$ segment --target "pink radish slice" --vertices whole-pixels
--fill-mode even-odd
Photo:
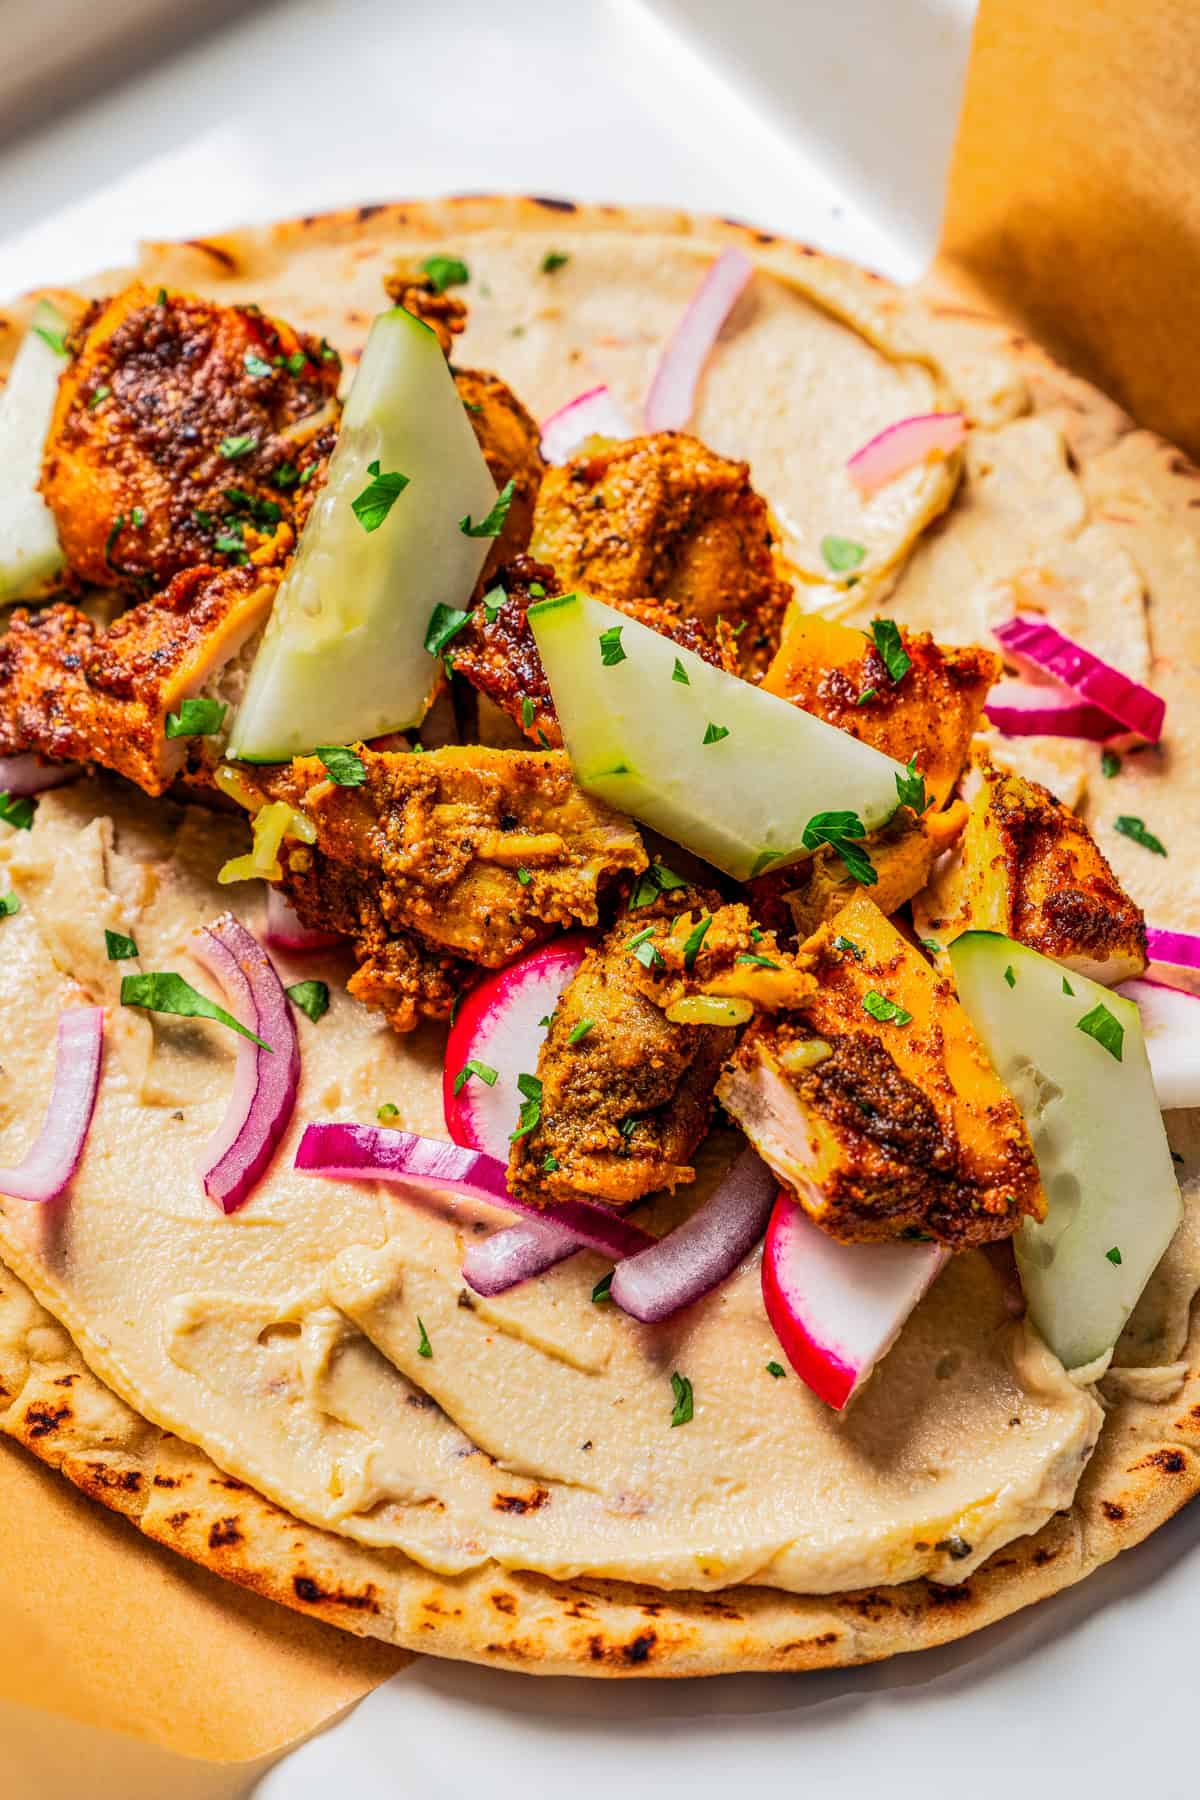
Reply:
[[[66,1189],[80,1161],[95,1107],[101,1064],[105,1016],[103,1007],[68,1007],[60,1013],[57,1029],[56,1061],[51,1095],[42,1129],[20,1164],[0,1169],[0,1193],[33,1202],[49,1202]]]
[[[767,1231],[762,1276],[766,1312],[787,1358],[798,1375],[822,1400],[839,1411],[845,1408],[898,1337],[905,1322],[948,1259],[949,1251],[935,1243],[840,1244],[822,1232],[788,1194],[779,1194]]]
[[[909,417],[885,428],[850,457],[846,468],[862,499],[869,499],[876,491],[912,468],[934,457],[945,457],[959,447],[966,438],[966,422],[962,413],[931,413]]]
[[[590,939],[583,933],[570,933],[532,951],[507,968],[485,979],[467,998],[449,1035],[444,1068],[443,1093],[446,1127],[454,1143],[506,1160],[521,1104],[517,1075],[536,1071],[538,1053],[547,1028],[541,1021],[552,1013],[564,988],[581,964]],[[504,1229],[468,1249],[462,1271],[467,1284],[484,1296],[492,1296],[559,1263],[583,1245],[558,1225],[528,1220]],[[493,1088],[474,1075],[454,1094],[457,1077],[471,1059],[498,1072]]]
[[[553,466],[565,463],[588,438],[597,437],[623,440],[634,435],[634,428],[605,384],[599,384],[577,396],[546,418],[541,427],[541,449],[544,460]]]
[[[269,883],[267,894],[267,906],[265,940],[276,947],[296,952],[306,952],[331,947],[341,941],[337,933],[312,930],[304,926],[279,889]]]
[[[29,752],[0,759],[0,793],[15,797],[32,796],[48,789],[74,781],[84,772],[79,763],[57,763],[46,760],[35,753]]]
[[[644,417],[647,431],[686,430],[694,411],[697,385],[728,315],[755,271],[753,261],[742,251],[732,248],[724,250],[709,268],[689,302],[663,354],[645,402]]]
[[[1143,979],[1133,979],[1118,986],[1115,991],[1133,1002],[1138,1008],[1157,1099],[1162,1110],[1200,1107],[1200,998],[1190,993]]]
[[[993,628],[994,634],[1018,667],[1062,682],[1082,700],[1103,710],[1114,720],[1113,734],[1123,729],[1152,744],[1161,738],[1165,713],[1165,701],[1058,630],[1040,615],[1019,615]]]
[[[1046,735],[1103,742],[1120,735],[1123,729],[1110,715],[1098,707],[1082,700],[1073,691],[1059,683],[1003,680],[992,688],[985,704],[985,711],[990,722],[1006,736]]]
[[[1200,996],[1200,936],[1188,933],[1151,926],[1146,929],[1149,961],[1146,978],[1163,986],[1185,990]]]

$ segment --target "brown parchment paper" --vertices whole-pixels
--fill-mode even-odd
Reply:
[[[951,171],[942,243],[929,278],[1012,320],[1124,404],[1138,419],[1200,454],[1200,411],[1189,369],[1200,343],[1200,10],[1183,0],[982,0]],[[247,1793],[267,1761],[338,1714],[410,1659],[402,1651],[334,1632],[223,1582],[160,1549],[9,1444],[0,1442],[0,1793],[8,1800],[75,1798],[84,1765],[90,1799],[225,1800]]]
[[[1200,457],[1200,408],[1195,370],[1200,357],[1200,5],[1194,0],[981,0],[949,183],[942,241],[934,273],[1016,324],[1078,373],[1108,392],[1138,420]]]

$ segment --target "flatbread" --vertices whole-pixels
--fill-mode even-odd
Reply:
[[[489,1567],[462,1577],[437,1576],[396,1552],[367,1549],[298,1521],[126,1406],[88,1368],[68,1336],[15,1276],[0,1270],[0,1428],[156,1539],[225,1576],[352,1631],[433,1652],[538,1672],[681,1675],[846,1665],[951,1640],[1077,1580],[1167,1519],[1200,1485],[1193,1443],[1200,1424],[1200,1366],[1188,1318],[1196,1284],[1199,1195],[1193,1178],[1186,1223],[1134,1319],[1105,1391],[1110,1411],[1072,1509],[996,1555],[961,1585],[928,1582],[810,1599],[756,1587],[692,1594],[586,1579],[566,1583]],[[1023,560],[1054,546],[1076,546],[1086,523],[1078,488],[1143,576],[1151,620],[1144,651],[1177,722],[1198,690],[1200,629],[1187,614],[1200,555],[1200,479],[1188,463],[1027,345],[954,308],[931,306],[812,250],[726,222],[542,200],[476,199],[363,209],[195,243],[148,247],[138,271],[144,279],[194,287],[222,299],[251,299],[342,344],[360,341],[378,300],[380,273],[397,255],[467,246],[475,233],[523,234],[531,268],[566,240],[614,232],[614,255],[694,243],[697,270],[714,244],[740,242],[776,273],[799,282],[835,316],[844,312],[918,364],[928,352],[946,362],[975,420],[1020,434],[1034,469],[1066,471],[1061,481],[1038,480],[1038,516],[1030,529],[1028,495],[989,492],[985,468],[901,573],[886,565],[854,594],[849,612],[867,615],[892,581],[891,609],[906,622],[947,631],[944,593],[962,588],[964,637],[976,635],[981,590],[1020,577]],[[1174,846],[1186,844],[1200,799],[1178,730],[1170,753],[1147,753],[1144,780],[1153,783],[1153,823]],[[1144,905],[1170,900],[1170,923],[1195,930],[1200,899],[1169,892],[1172,870],[1147,867],[1146,853],[1120,844],[1114,860]],[[473,320],[468,359],[496,366],[539,411],[564,398],[523,379],[520,344],[498,355]],[[634,335],[613,347],[608,379],[637,391],[655,347]],[[978,502],[1022,523],[1026,536],[998,561],[972,514]],[[1103,822],[1135,805],[1128,790],[1092,798]],[[1193,1117],[1172,1123],[1189,1164],[1200,1150]],[[830,597],[809,570],[808,600],[826,605]],[[546,297],[548,307],[572,305],[566,286]],[[93,292],[111,291],[122,275],[88,283]],[[955,572],[928,568],[937,557],[956,557]],[[0,338],[0,366],[17,333]],[[770,497],[770,474],[755,473]]]

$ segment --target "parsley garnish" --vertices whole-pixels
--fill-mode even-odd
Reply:
[[[739,953],[734,960],[736,964],[777,970],[782,966],[777,963],[760,955],[755,954]]]
[[[1123,1060],[1123,1049],[1124,1027],[1104,1003],[1099,1003],[1077,1022],[1077,1028],[1094,1039],[1119,1062]]]
[[[14,915],[21,910],[21,902],[16,893],[11,892],[0,896],[0,918]]]
[[[54,353],[65,358],[68,354],[66,344],[66,329],[56,331],[46,326],[34,325],[33,329],[36,335],[43,340]]]
[[[872,625],[872,636],[875,647],[893,682],[899,682],[911,666],[911,659],[903,645],[899,630],[894,621],[887,619],[876,619]]]
[[[680,1426],[692,1421],[694,1413],[692,1381],[676,1371],[671,1375],[671,1385],[674,1398],[674,1405],[671,1417],[671,1427]]]
[[[495,622],[503,605],[507,598],[507,594],[503,587],[497,584],[483,596],[482,603],[484,611],[485,621],[490,624]]]
[[[862,706],[868,703],[876,697],[878,692],[877,688],[873,686],[869,686],[860,693],[855,702],[855,706]]]
[[[493,1087],[498,1079],[498,1070],[474,1058],[466,1062],[456,1075],[453,1086],[453,1091],[456,1097],[472,1076],[476,1077],[489,1087]]]
[[[369,533],[374,532],[384,523],[397,499],[409,483],[409,478],[397,471],[382,472],[380,463],[378,458],[369,464],[367,471],[372,479],[364,490],[352,500],[351,507],[362,528]]]
[[[111,961],[129,960],[138,956],[139,952],[135,941],[130,937],[106,928],[104,933],[107,959]]]
[[[531,598],[540,599],[545,597],[546,593],[545,587],[542,583],[534,581],[529,584],[528,591]]]
[[[777,1361],[773,1360],[765,1364],[766,1372],[776,1379],[784,1378],[786,1374],[784,1367]]]
[[[440,655],[446,646],[457,634],[471,617],[470,611],[455,608],[443,603],[438,603],[431,613],[424,640],[424,649],[433,656]]]
[[[532,875],[528,869],[521,867],[516,870],[516,877],[519,883],[523,886],[527,886],[531,884],[532,880]]]
[[[877,873],[866,851],[858,848],[856,841],[866,837],[865,827],[857,814],[849,811],[830,811],[815,814],[803,830],[802,843],[805,848],[814,849],[825,843],[839,856],[852,878],[866,886],[877,883]]]
[[[431,1359],[433,1355],[432,1347],[422,1320],[418,1314],[417,1321],[419,1332],[419,1337],[417,1353],[422,1358]]]
[[[0,820],[18,829],[30,830],[33,821],[35,809],[33,799],[27,796],[15,797],[5,792],[0,792]]]
[[[322,980],[308,979],[287,987],[285,991],[289,999],[316,1024],[328,1009],[330,1001],[329,986]]]
[[[314,753],[325,768],[331,780],[338,786],[357,787],[365,784],[366,770],[363,760],[350,748],[339,746],[323,746],[316,748]]]
[[[626,941],[625,948],[631,950],[641,945],[652,937],[655,929],[654,925],[649,925]]]
[[[684,667],[680,658],[676,656],[672,673],[672,681],[685,685],[690,685],[690,679]]]
[[[870,990],[863,996],[862,1003],[863,1009],[873,1018],[880,1022],[886,1022],[902,1026],[911,1022],[912,1015],[905,1009],[875,990]]]
[[[712,915],[705,915],[691,931],[684,945],[683,958],[685,970],[691,971],[703,942],[712,922]]]
[[[433,254],[421,261],[418,266],[426,276],[434,292],[438,294],[444,293],[449,287],[468,284],[470,277],[468,267],[462,259],[452,256]]]
[[[1101,773],[1106,778],[1112,778],[1120,773],[1122,766],[1121,757],[1113,750],[1106,748],[1101,753]]]
[[[899,803],[908,807],[919,816],[924,812],[928,803],[923,775],[915,770],[916,752],[908,760],[904,775],[896,774],[895,781]]]
[[[157,290],[155,302],[156,306],[166,306],[168,297],[166,288],[161,286]]]
[[[502,533],[515,492],[515,480],[510,478],[501,491],[488,514],[477,524],[473,524],[469,513],[460,522],[460,531],[470,538],[498,538]]]
[[[274,485],[280,489],[285,491],[296,485],[300,479],[300,473],[296,465],[286,460],[278,466],[271,478]]]
[[[633,953],[635,959],[647,970],[664,966],[664,960],[656,946],[649,942],[639,944]]]
[[[541,264],[541,271],[546,274],[552,274],[567,264],[570,259],[569,254],[549,249],[544,255]]]
[[[585,1018],[572,1028],[568,1035],[567,1042],[571,1045],[577,1044],[593,1029],[596,1022],[593,1018]]]
[[[217,552],[231,555],[243,565],[248,559],[244,546],[243,527],[241,521],[234,521],[214,537],[213,546]]]
[[[236,460],[250,453],[257,446],[257,438],[255,434],[242,434],[223,437],[219,445],[220,456],[228,460]]]
[[[604,667],[615,666],[628,659],[620,641],[623,627],[617,626],[606,630],[599,635],[601,658]]]
[[[652,902],[659,894],[688,886],[687,881],[656,859],[637,879],[629,904],[629,910],[636,910]]]
[[[1074,991],[1067,978],[1063,975],[1062,982],[1062,991],[1064,995],[1074,997]]]
[[[296,350],[283,359],[283,365],[289,374],[298,375],[306,368],[308,361],[308,357],[306,352],[302,350]]]
[[[104,559],[107,566],[119,573],[117,566],[112,560],[112,551],[118,536],[124,528],[126,521],[125,516],[122,512],[116,516],[106,538],[104,546]]]
[[[936,956],[942,954],[942,947],[936,940],[929,938],[922,938],[920,941],[922,947],[931,955]]]
[[[236,485],[224,489],[224,497],[231,510],[246,514],[259,523],[273,527],[278,524],[282,516],[282,510],[278,503],[268,499],[261,499]]]
[[[246,372],[255,378],[269,378],[273,373],[271,365],[255,352],[248,349],[244,352],[243,361]]]
[[[1004,978],[1010,989],[1015,987],[1016,981],[1015,972],[1010,964],[1004,971]]]
[[[203,1017],[219,1022],[269,1052],[272,1048],[223,1008],[208,999],[177,973],[167,971],[126,976],[121,981],[120,1004],[185,1017]]]
[[[862,562],[866,554],[866,549],[864,545],[840,536],[831,534],[822,538],[820,545],[821,554],[830,570],[841,573],[854,569]]]
[[[1115,830],[1157,855],[1166,856],[1167,852],[1161,840],[1147,829],[1142,819],[1134,816],[1122,815],[1115,820]]]
[[[521,705],[521,721],[523,728],[527,729],[532,726],[536,715],[536,710],[533,700],[528,697],[523,697]]]
[[[1116,1266],[1122,1265],[1122,1255],[1119,1247],[1114,1246],[1105,1252],[1106,1259]]]
[[[399,1117],[399,1109],[394,1103],[384,1102],[377,1110],[377,1121],[386,1124]]]
[[[596,1304],[604,1304],[610,1302],[610,1290],[614,1272],[610,1271],[599,1279],[593,1288],[591,1296],[592,1302]]]
[[[561,1165],[558,1158],[551,1153],[544,1158],[541,1168],[541,1172],[549,1174],[556,1172],[560,1169]]]
[[[178,713],[168,713],[165,723],[165,734],[167,738],[174,739],[184,737],[214,735],[221,730],[228,705],[209,698],[196,697],[183,700]]]
[[[541,1120],[542,1083],[536,1076],[521,1072],[517,1078],[518,1089],[524,1098],[519,1115],[517,1130],[511,1136],[509,1140],[515,1142],[536,1128]]]
[[[729,729],[709,722],[706,727],[702,741],[702,745],[706,746],[719,742],[730,735]]]
[[[107,384],[100,384],[93,391],[88,403],[88,411],[95,411],[112,392],[111,386]]]
[[[848,937],[840,934],[832,940],[832,947],[851,955],[857,960],[862,961],[864,954],[862,948]]]

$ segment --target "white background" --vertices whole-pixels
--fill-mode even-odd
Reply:
[[[171,6],[152,0],[0,0],[0,42],[25,46],[0,72],[0,296],[124,259],[138,234],[182,235],[339,204],[461,190],[515,189],[629,202],[665,202],[739,216],[852,255],[903,279],[918,273],[932,245],[973,0],[430,0],[292,0],[292,4]],[[546,1681],[421,1660],[261,1781],[256,1800],[441,1800],[476,1792],[501,1800],[564,1792],[574,1800],[713,1799],[769,1784],[850,1800],[967,1793],[975,1800],[1087,1790],[1089,1800],[1150,1788],[1157,1800],[1196,1793],[1189,1749],[1194,1660],[1191,1608],[1200,1512],[1194,1509],[1085,1585],[959,1645],[859,1671],[694,1683]]]

